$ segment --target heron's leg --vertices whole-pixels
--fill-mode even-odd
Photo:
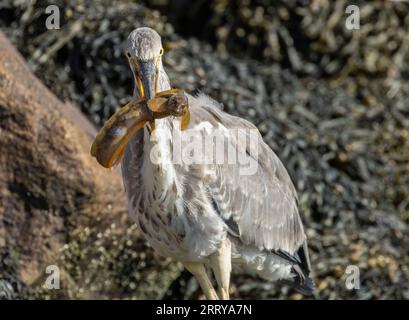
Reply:
[[[221,299],[225,300],[229,300],[229,288],[230,284],[231,264],[231,243],[229,239],[223,240],[223,242],[219,250],[214,253],[210,256],[210,265],[215,275],[219,288],[219,295]]]
[[[203,291],[207,299],[212,300],[218,300],[218,297],[207,274],[205,267],[202,263],[192,262],[185,262],[184,265],[187,270],[194,275]]]

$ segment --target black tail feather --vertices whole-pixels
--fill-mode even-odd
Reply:
[[[297,251],[296,255],[298,255],[301,263],[293,266],[293,270],[295,271],[296,277],[294,280],[294,288],[299,292],[304,295],[312,295],[315,288],[315,285],[313,281],[310,277],[311,267],[309,256],[307,241],[305,241],[302,247]]]
[[[280,250],[273,252],[277,255],[283,258],[292,263],[292,273],[296,276],[291,280],[282,282],[289,284],[294,287],[295,290],[304,295],[308,295],[309,296],[313,294],[315,287],[314,281],[310,278],[311,267],[308,250],[307,242],[305,241],[304,243],[293,256],[288,253]]]
[[[294,288],[295,290],[303,295],[307,296],[311,296],[314,294],[315,286],[314,282],[313,281],[309,276],[304,273],[301,276],[293,267],[293,272],[296,276],[293,279],[289,280],[281,280],[280,282],[284,284],[288,285]]]
[[[314,289],[315,289],[315,285],[313,281],[308,275],[304,273],[301,277],[298,273],[296,276],[292,284],[295,290],[304,295],[309,296],[313,295]]]

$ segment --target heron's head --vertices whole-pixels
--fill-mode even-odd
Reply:
[[[132,71],[133,71],[139,96],[149,99],[154,97],[158,90],[158,84],[159,70],[162,66],[161,55],[162,57],[163,51],[162,44],[160,35],[154,30],[146,27],[138,28],[131,32],[127,39],[126,48],[126,52]]]

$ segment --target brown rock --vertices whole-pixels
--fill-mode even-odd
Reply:
[[[79,228],[100,223],[108,223],[126,212],[126,203],[120,178],[114,171],[108,171],[99,166],[89,153],[90,147],[90,135],[95,134],[95,129],[72,105],[61,103],[28,69],[21,57],[2,34],[0,34],[0,204],[0,246],[12,248],[17,252],[20,260],[19,272],[26,283],[31,283],[39,274],[41,265],[59,248],[76,234]]]
[[[32,296],[38,298],[146,298],[155,299],[163,297],[171,284],[180,275],[180,267],[169,260],[157,257],[127,218],[126,200],[121,179],[117,172],[102,168],[90,154],[91,139],[96,135],[96,130],[78,110],[68,103],[62,103],[32,74],[19,54],[0,31],[0,295],[5,280],[16,292],[7,292],[6,296],[13,298]],[[50,291],[44,288],[46,265],[57,265],[61,272],[61,290]],[[30,293],[26,290],[27,286],[32,289]]]

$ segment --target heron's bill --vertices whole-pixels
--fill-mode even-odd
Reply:
[[[134,134],[144,127],[145,124],[151,120],[164,118],[168,116],[176,116],[181,117],[181,130],[187,129],[189,123],[190,115],[186,98],[183,91],[178,89],[158,93],[156,97],[148,101],[142,98],[132,100],[116,112],[104,125],[99,132],[94,141],[91,148],[91,153],[103,167],[110,168],[118,164],[122,158],[127,144]]]

